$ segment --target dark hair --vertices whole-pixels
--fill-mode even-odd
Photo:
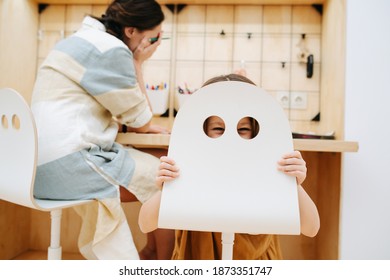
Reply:
[[[107,32],[122,40],[124,37],[124,27],[134,27],[141,31],[150,30],[162,23],[164,16],[160,5],[154,0],[114,0],[108,7],[104,15],[100,18],[95,18],[104,24]]]
[[[225,81],[237,81],[251,84],[256,86],[256,84],[245,76],[238,74],[233,73],[231,74],[230,74],[218,76],[211,78],[205,82],[202,86],[202,87],[215,83]],[[252,133],[251,137],[254,138],[258,133],[260,129],[259,124],[256,119],[252,118],[253,117],[249,117],[252,128]],[[207,119],[204,123],[204,124],[203,128],[205,132],[208,125],[208,120],[210,119]]]

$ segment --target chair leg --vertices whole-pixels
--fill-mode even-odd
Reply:
[[[61,223],[62,209],[57,209],[50,212],[51,216],[51,233],[50,246],[48,249],[48,260],[61,260],[62,258],[62,249],[60,245],[60,239]]]
[[[235,236],[235,233],[230,233],[224,232],[220,235],[222,235],[222,260],[232,260],[233,258],[233,248]]]

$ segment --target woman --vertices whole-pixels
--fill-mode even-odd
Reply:
[[[137,201],[144,202],[156,192],[154,178],[159,162],[157,158],[131,148],[127,149],[115,142],[118,130],[124,132],[128,131],[148,133],[168,133],[167,129],[151,124],[152,112],[146,94],[142,73],[142,65],[155,51],[161,42],[162,26],[164,15],[159,4],[153,0],[115,0],[108,7],[105,14],[100,18],[87,16],[76,33],[58,43],[49,54],[39,70],[32,97],[32,109],[37,123],[39,148],[38,165],[34,194],[37,198],[52,199],[95,199],[99,201],[76,209],[83,219],[83,225],[79,240],[79,246],[82,253],[87,259],[103,259],[108,258],[121,259],[138,258],[120,202]],[[162,240],[166,248],[165,258],[170,258],[173,236],[172,231],[156,231],[169,239]]]

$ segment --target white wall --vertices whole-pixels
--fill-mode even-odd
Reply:
[[[346,153],[343,158],[340,239],[340,259],[390,259],[390,93],[390,0],[347,0],[347,36],[345,126],[345,139],[359,142],[359,153]]]

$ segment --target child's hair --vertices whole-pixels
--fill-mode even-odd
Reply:
[[[105,13],[99,18],[93,17],[103,23],[106,28],[107,32],[123,41],[124,35],[124,27],[134,27],[141,31],[150,30],[162,23],[164,16],[160,4],[153,0],[114,0],[107,8]]]
[[[232,73],[231,74],[223,75],[214,77],[208,80],[204,83],[202,87],[206,86],[213,83],[224,81],[236,81],[243,82],[251,84],[256,85],[255,83],[246,77],[238,74]]]
[[[211,78],[205,82],[202,86],[202,87],[215,83],[225,81],[237,81],[251,84],[256,86],[256,84],[248,78],[244,76],[239,74],[232,73],[230,74],[218,76]],[[251,124],[252,129],[252,133],[251,138],[254,138],[258,133],[260,128],[258,123],[255,118],[249,117]],[[208,121],[206,119],[203,126],[205,132],[208,125]]]

